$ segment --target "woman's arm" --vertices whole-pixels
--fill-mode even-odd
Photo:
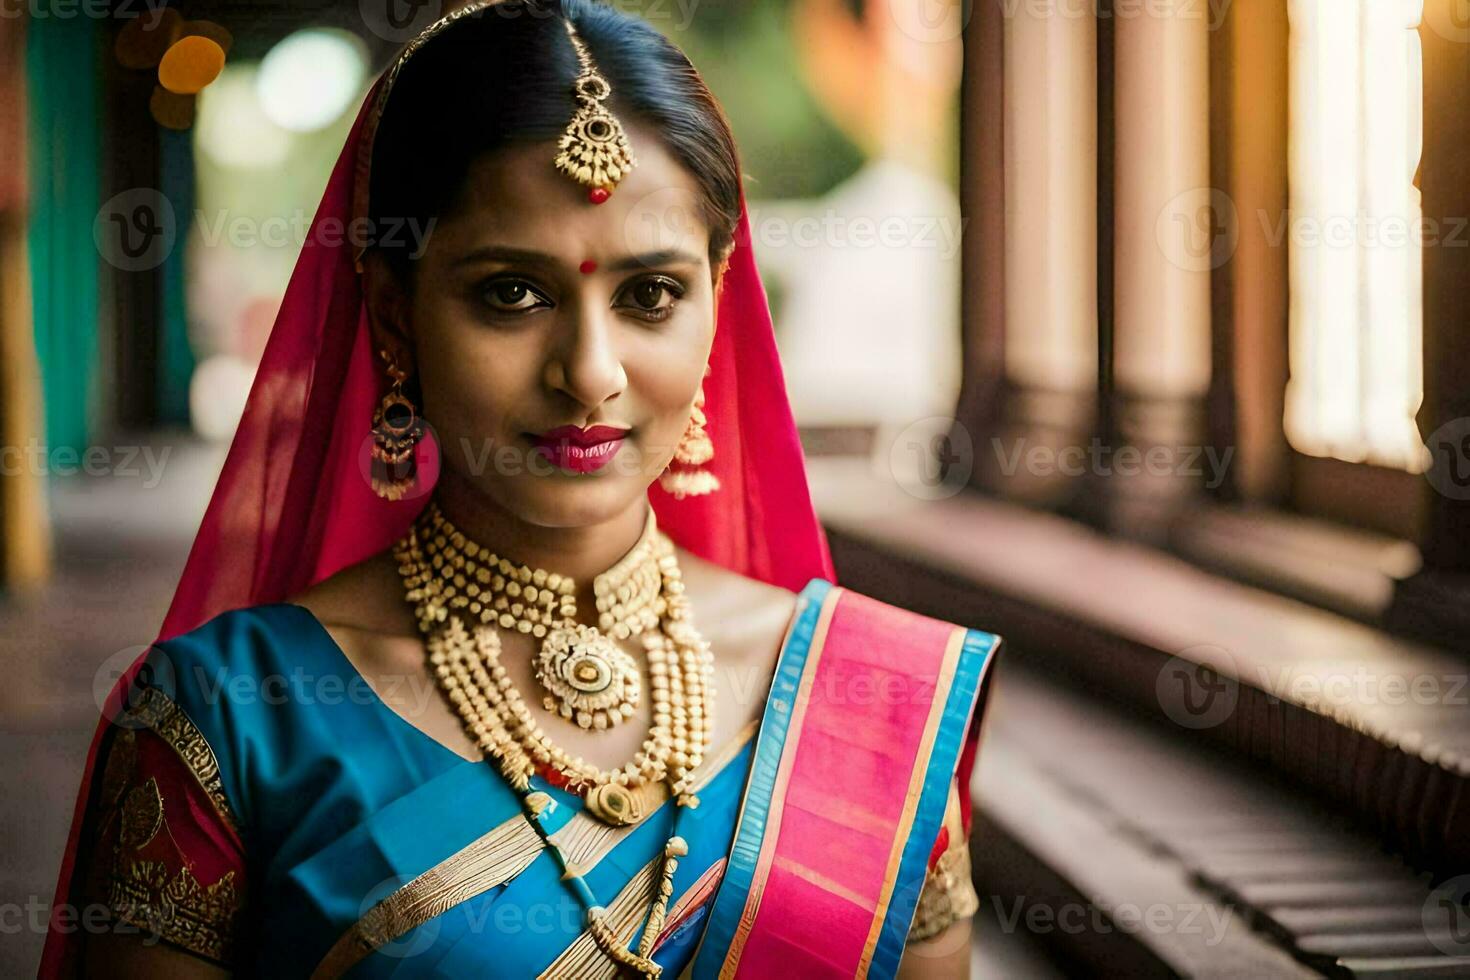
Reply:
[[[233,975],[221,966],[160,942],[151,942],[143,936],[106,933],[88,936],[83,955],[83,975],[90,980],[225,980]]]
[[[82,938],[82,973],[94,978],[219,978],[229,976],[239,915],[245,893],[244,853],[233,819],[186,759],[198,759],[201,749],[192,727],[175,724],[157,729],[121,725],[111,736],[97,770],[101,775],[94,787],[95,810],[83,860],[82,893],[89,908],[104,908],[110,913],[104,930],[87,930]]]
[[[978,897],[974,889],[968,843],[968,825],[959,790],[961,778],[968,786],[968,771],[962,770],[950,789],[940,837],[931,858],[898,974],[898,980],[957,980],[970,977],[970,952],[973,915],[978,908]]]
[[[925,940],[907,943],[896,980],[968,980],[971,976],[971,950],[972,918],[967,916],[953,922],[941,932]]]

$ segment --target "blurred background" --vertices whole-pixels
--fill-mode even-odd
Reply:
[[[1465,0],[627,0],[689,54],[729,113],[742,151],[753,232],[816,496],[845,586],[1007,637],[975,781],[976,976],[1470,976],[1470,164],[1470,3]],[[441,13],[438,2],[18,0],[0,7],[0,529],[0,780],[0,973],[28,974],[36,964],[88,738],[111,678],[157,633],[327,176],[363,94],[401,45]]]

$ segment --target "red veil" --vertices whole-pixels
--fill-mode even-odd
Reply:
[[[391,70],[370,90],[333,171],[285,294],[238,427],[158,640],[190,631],[223,611],[282,600],[389,545],[406,531],[429,497],[425,493],[392,503],[376,496],[366,476],[372,412],[388,383],[373,355],[352,235],[344,233],[359,210],[367,177],[362,142],[371,138],[374,103]],[[654,483],[648,493],[660,527],[685,549],[739,573],[798,592],[813,576],[835,580],[825,536],[813,510],[801,451],[778,356],[766,295],[757,270],[742,190],[740,219],[717,307],[705,407],[716,456],[708,465],[723,485],[716,493],[676,500]],[[91,744],[59,878],[40,976],[70,976],[78,967],[77,913],[69,909],[79,837],[99,744],[141,662],[141,656],[114,686]],[[436,449],[425,439],[420,458],[426,488],[438,473]]]

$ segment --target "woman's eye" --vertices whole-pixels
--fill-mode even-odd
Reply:
[[[674,305],[685,294],[682,285],[675,281],[664,277],[650,277],[638,281],[630,285],[624,292],[627,301],[626,305],[636,313],[650,319],[664,319],[672,313]]]
[[[504,312],[524,312],[550,303],[525,281],[516,279],[497,279],[486,284],[483,291],[484,299],[492,308]]]

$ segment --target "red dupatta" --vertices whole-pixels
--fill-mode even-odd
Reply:
[[[185,633],[229,609],[280,601],[387,547],[405,532],[429,497],[426,492],[394,503],[381,499],[370,489],[367,467],[372,412],[388,383],[373,358],[364,299],[351,237],[342,234],[360,208],[378,95],[392,68],[370,90],[337,161],[286,291],[239,424],[158,640]],[[740,218],[718,302],[704,408],[716,456],[708,465],[723,485],[715,494],[676,500],[654,483],[648,493],[661,528],[687,550],[741,574],[796,591],[815,577],[835,580],[827,542],[812,505],[802,453],[782,374],[766,294],[757,269],[743,192]],[[76,975],[81,944],[72,908],[77,851],[100,744],[142,662],[141,656],[115,684],[92,740],[56,890],[40,977]],[[438,473],[437,449],[426,439],[419,455],[426,491]]]

